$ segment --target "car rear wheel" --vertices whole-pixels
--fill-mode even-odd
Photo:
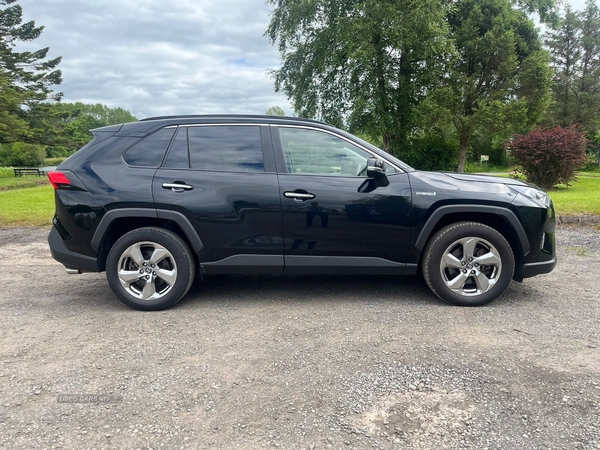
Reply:
[[[462,306],[478,306],[486,304],[496,299],[506,290],[512,279],[515,265],[514,257],[511,246],[499,232],[484,224],[472,222],[459,222],[443,228],[432,237],[425,249],[422,266],[424,278],[432,291],[441,299],[452,304]]]
[[[107,280],[114,294],[125,304],[136,309],[149,311],[166,309],[172,306],[185,296],[193,283],[195,272],[195,264],[190,250],[186,243],[175,233],[161,228],[149,227],[134,230],[124,235],[114,244],[109,253],[106,266]]]

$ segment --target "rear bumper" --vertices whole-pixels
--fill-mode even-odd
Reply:
[[[52,257],[57,261],[63,264],[68,269],[75,269],[84,272],[99,272],[98,266],[96,258],[79,254],[71,251],[66,248],[63,240],[57,230],[53,227],[48,237],[48,241]]]
[[[522,277],[525,278],[532,277],[537,275],[551,272],[555,267],[557,263],[557,259],[556,257],[548,261],[539,262],[524,264],[522,271]]]

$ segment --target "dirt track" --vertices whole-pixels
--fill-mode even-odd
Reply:
[[[188,297],[171,310],[146,314],[123,307],[111,294],[103,274],[68,275],[48,254],[45,230],[0,230],[0,269],[4,274],[0,305],[0,448],[15,449],[47,448],[391,448],[414,449],[463,448],[600,449],[600,231],[564,227],[559,230],[559,267],[551,274],[512,284],[502,298],[484,308],[457,308],[440,303],[418,278],[368,277],[261,277],[219,276],[196,282]],[[103,397],[74,397],[83,394]]]

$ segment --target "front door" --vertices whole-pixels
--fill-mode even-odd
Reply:
[[[408,252],[411,224],[411,194],[408,175],[388,164],[384,167],[390,185],[383,187],[374,186],[374,180],[366,178],[367,158],[374,156],[365,149],[336,134],[322,130],[302,127],[272,126],[275,151],[279,153],[278,161],[279,183],[279,193],[281,197],[285,263],[285,273],[402,273]]]

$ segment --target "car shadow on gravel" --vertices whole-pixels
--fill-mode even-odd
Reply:
[[[347,303],[366,302],[416,304],[445,304],[431,293],[423,280],[417,277],[371,276],[340,275],[336,276],[281,276],[210,275],[201,280],[196,279],[189,292],[174,308],[195,308],[205,303],[243,304],[316,302]],[[99,276],[96,280],[88,279],[70,286],[66,282],[64,288],[54,301],[62,304],[62,308],[113,311],[134,311],[120,302],[113,294],[104,278]],[[78,281],[94,275],[86,274],[77,276],[82,278],[68,277],[67,281]]]
[[[388,302],[401,303],[435,304],[443,303],[431,294],[423,280],[417,277],[336,275],[330,276],[309,275],[305,276],[277,276],[214,275],[205,277],[202,281],[196,280],[187,296],[182,300],[181,304],[210,301],[234,301],[242,303],[257,302],[304,302],[308,303],[318,301],[337,303],[371,302],[375,301],[379,303]]]
[[[206,303],[220,303],[237,306],[275,303],[288,304],[323,302],[339,304],[370,303],[419,306],[431,306],[452,307],[436,297],[427,287],[423,279],[418,276],[365,276],[347,275],[325,276],[314,275],[298,276],[282,276],[210,275],[201,280],[196,279],[189,292],[174,308],[195,309]],[[108,311],[135,311],[119,302],[102,277],[95,281],[81,283],[75,288],[66,289],[65,294],[59,301],[72,308],[76,302],[78,308]],[[524,306],[530,303],[538,303],[543,296],[538,290],[527,285],[512,282],[505,294],[484,308]]]

